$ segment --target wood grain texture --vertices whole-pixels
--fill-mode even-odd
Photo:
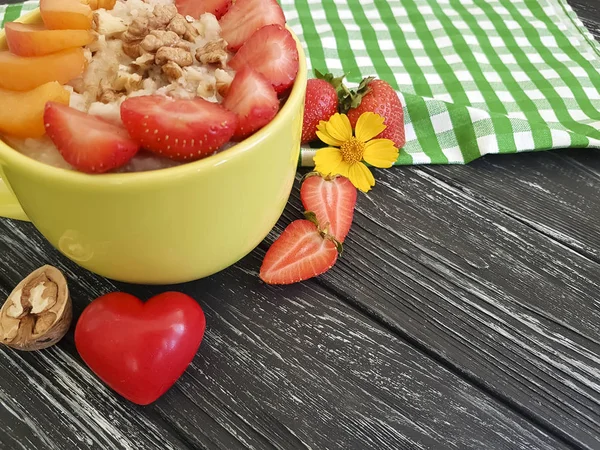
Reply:
[[[176,287],[198,298],[207,315],[207,334],[195,361],[174,388],[150,408],[134,407],[113,394],[84,367],[73,346],[71,333],[56,347],[44,352],[20,353],[4,348],[0,353],[0,384],[0,419],[5,428],[13,431],[0,436],[0,442],[9,449],[17,436],[27,436],[22,448],[107,448],[159,448],[163,436],[165,448],[260,448],[367,449],[466,448],[479,449],[489,444],[497,448],[567,448],[564,444],[440,365],[346,303],[314,281],[289,287],[270,287],[259,282],[256,272],[264,252],[258,249],[234,267],[207,279]],[[47,260],[59,266],[70,280],[76,318],[92,297],[120,288],[146,299],[169,288],[115,284],[80,270],[49,247],[30,225],[3,220],[0,224],[1,294],[5,296],[22,275]],[[455,432],[466,427],[468,433]]]
[[[427,169],[410,168],[404,171],[378,171],[379,187],[361,198],[353,226],[345,246],[345,256],[320,281],[383,323],[404,338],[411,341],[474,382],[573,444],[592,449],[600,446],[600,383],[600,312],[597,300],[600,265],[468,194],[430,175]],[[527,168],[525,164],[522,169],[513,168],[516,177],[526,177]],[[465,169],[457,166],[446,168],[448,174]],[[490,183],[502,177],[490,174]],[[474,172],[481,162],[470,166]],[[543,161],[551,157],[539,156]]]
[[[600,39],[600,10],[598,7],[598,2],[595,0],[567,0],[573,9],[578,15],[584,24],[597,39]]]

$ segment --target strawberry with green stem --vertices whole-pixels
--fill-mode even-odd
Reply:
[[[370,77],[364,78],[356,89],[350,89],[342,83],[343,77],[335,77],[329,73],[325,74],[315,71],[316,78],[325,80],[336,89],[338,96],[338,112],[347,115],[353,128],[355,127],[359,117],[366,112],[372,112],[384,117],[385,130],[379,134],[376,138],[390,139],[398,149],[406,145],[403,107],[397,94],[390,84],[385,81]]]

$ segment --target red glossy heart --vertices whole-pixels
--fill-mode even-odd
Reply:
[[[183,373],[197,352],[205,332],[205,319],[202,309],[193,298],[178,292],[167,292],[156,296],[144,303],[136,297],[126,293],[116,292],[95,299],[83,312],[75,328],[75,343],[80,356],[95,374],[116,392],[136,404],[145,405],[155,401],[171,387]]]

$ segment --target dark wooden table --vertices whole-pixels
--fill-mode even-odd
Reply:
[[[256,274],[267,246],[283,227],[301,213],[297,182],[286,210],[270,238],[238,264],[212,277],[183,285],[167,287],[135,286],[112,282],[79,269],[51,248],[30,224],[0,219],[0,293],[4,299],[21,278],[46,262],[59,266],[69,277],[76,317],[94,297],[119,289],[147,298],[171,287],[193,295],[205,310],[208,326],[203,344],[189,369],[170,391],[150,407],[137,407],[117,396],[93,376],[75,352],[72,329],[57,347],[34,353],[21,353],[4,348],[0,350],[0,449],[239,449],[556,449],[573,448],[600,449],[600,163],[600,153],[586,149],[484,158],[467,166],[400,168],[377,172],[378,186],[368,195],[361,195],[343,259],[323,277],[288,287],[271,287],[260,283]],[[600,36],[600,13],[597,0],[572,0],[572,4],[595,35]]]

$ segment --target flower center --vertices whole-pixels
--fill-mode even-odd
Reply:
[[[346,141],[340,146],[340,150],[344,161],[350,163],[354,163],[362,161],[365,148],[365,144],[357,139],[356,137],[351,137],[350,140]]]

